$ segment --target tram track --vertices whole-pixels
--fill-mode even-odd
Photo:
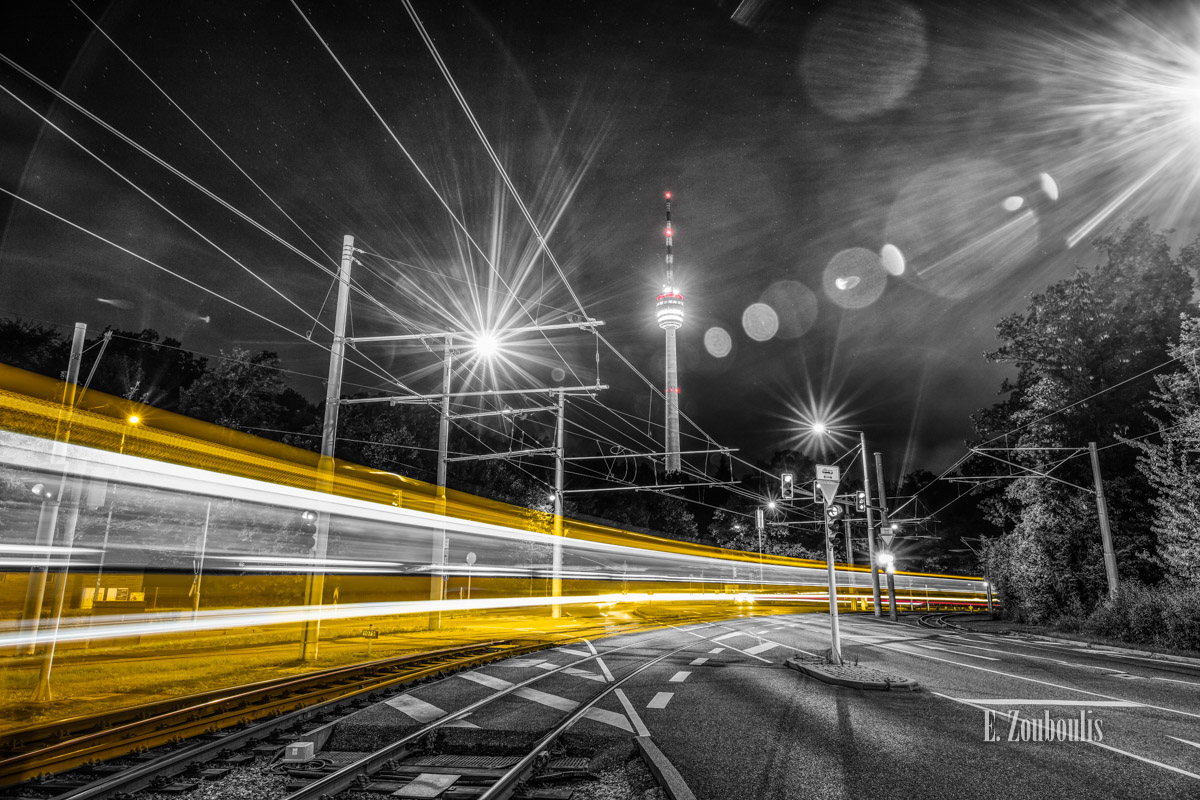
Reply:
[[[299,726],[310,726],[325,716],[337,716],[371,704],[389,689],[597,635],[611,635],[645,627],[644,622],[618,626],[608,625],[577,629],[567,638],[532,639],[528,636],[494,640],[385,659],[235,687],[68,720],[60,731],[55,724],[24,729],[7,736],[0,747],[0,787],[16,787],[4,797],[104,798],[135,791],[172,774]],[[121,758],[134,761],[116,768],[106,762]]]

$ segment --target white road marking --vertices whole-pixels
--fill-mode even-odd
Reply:
[[[445,711],[427,702],[408,694],[403,694],[384,700],[385,704],[398,710],[418,722],[429,723],[446,715]]]
[[[551,671],[557,669],[558,665],[547,661],[546,661],[533,665],[537,668],[542,669],[547,671]]]
[[[571,711],[580,704],[575,701],[527,687],[515,690],[512,694],[542,705],[554,708],[561,711]]]
[[[699,657],[690,662],[690,665],[697,666],[702,665],[709,660],[707,657]]]
[[[521,668],[538,666],[539,664],[544,663],[544,659],[528,658],[524,659],[520,658],[513,658],[496,662],[494,666],[501,667],[506,667]]]
[[[585,643],[593,655],[596,655],[596,663],[607,681],[611,683],[615,680],[612,674],[603,659],[599,655],[598,651],[590,640],[585,640]]]
[[[665,708],[673,696],[674,693],[668,692],[658,692],[648,704],[646,708],[660,709]]]
[[[750,634],[739,631],[734,632],[711,638],[711,642],[717,642],[737,636],[748,636]],[[706,639],[710,637],[702,637]]]
[[[636,731],[637,735],[642,736],[650,736],[650,732],[629,700],[622,689],[618,688],[614,692],[624,708]]]
[[[595,673],[580,669],[571,667],[568,667],[563,670],[564,673],[599,682],[604,683],[605,679],[604,677]]]
[[[474,729],[478,729],[479,726],[467,721],[464,719],[459,719],[448,723],[443,727],[450,727]]]
[[[712,642],[738,635],[749,635],[737,632],[730,634],[722,635],[721,637],[713,638],[706,637],[691,631],[684,632],[702,639],[707,639]],[[735,651],[749,656],[765,663],[771,663],[770,660],[729,645],[727,649],[731,649]]]
[[[558,652],[576,656],[585,657],[591,654],[587,652],[566,647],[560,647],[555,649]]]
[[[977,699],[949,698],[963,703],[985,705],[1030,705],[1063,706],[1110,707],[1118,708],[1123,707],[1144,707],[1139,703],[1124,700],[1096,701],[1048,699]]]
[[[951,661],[940,657],[909,651],[883,645],[877,645],[882,649],[900,653],[914,657],[923,658],[962,667],[986,672],[1007,677],[1102,698],[1109,700],[1120,700],[1120,698],[1080,689],[1064,685],[980,666]],[[1185,711],[1151,704],[1140,704],[1144,707],[1178,714],[1195,718],[1200,718],[1200,714]]]
[[[753,655],[778,647],[784,646],[778,643],[770,641],[764,641],[764,642],[749,648],[744,651],[746,654]]]
[[[593,707],[584,713],[584,717],[619,728],[629,733],[633,733],[634,730],[629,721],[624,715],[615,712]]]
[[[1083,740],[1083,742],[1116,753],[1192,778],[1200,779],[1200,775],[1182,769],[1177,767],[1126,751],[1098,741]],[[972,702],[955,698],[936,692],[932,692],[934,695],[981,710],[987,711],[985,707]],[[1010,715],[1004,712],[998,712],[997,715],[1006,719],[1011,719]],[[1035,719],[1034,723],[1040,725]]]
[[[497,690],[509,688],[515,685],[506,680],[482,673],[478,672],[466,672],[464,673],[459,673],[459,677],[466,679],[492,689]]]
[[[669,680],[669,682],[684,682],[690,676],[691,672],[689,671],[679,671],[674,674]]]
[[[718,654],[724,651],[726,648],[722,647],[718,647],[713,649],[709,651],[711,655],[712,654]]]
[[[1200,749],[1200,743],[1198,743],[1176,737],[1168,735],[1166,737],[1174,740]]]
[[[920,644],[913,642],[912,646],[955,654],[960,656],[992,661],[1001,661],[998,658],[967,653],[963,653],[953,649],[940,647],[926,644]]]

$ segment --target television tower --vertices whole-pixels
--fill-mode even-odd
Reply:
[[[662,291],[656,298],[656,314],[659,327],[665,331],[665,356],[665,470],[667,474],[680,472],[679,392],[676,347],[676,331],[682,326],[684,315],[684,297],[675,289],[673,273],[673,229],[671,221],[671,205],[672,193],[668,191],[665,195],[666,218],[665,239],[666,246],[665,279]]]

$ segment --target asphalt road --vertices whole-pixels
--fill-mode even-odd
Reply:
[[[552,711],[570,708],[613,679],[618,680],[648,660],[681,649],[630,678],[575,728],[580,735],[603,738],[648,733],[677,767],[698,798],[1009,798],[1200,798],[1200,667],[994,635],[933,631],[858,615],[842,618],[844,654],[850,660],[918,680],[920,691],[873,692],[827,685],[781,666],[796,650],[816,654],[830,645],[825,614],[795,614],[690,625],[596,641],[601,660],[581,661],[593,653],[593,644],[580,643],[487,667],[417,689],[387,709],[367,712],[357,730],[381,726],[391,735],[493,690],[565,664],[577,664],[462,721],[462,734],[520,736],[549,724]],[[1094,741],[1022,741],[1044,729],[1047,714],[1051,720],[1083,720]]]

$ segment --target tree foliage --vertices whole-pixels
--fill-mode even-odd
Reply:
[[[1002,346],[985,356],[992,361],[1017,366],[1017,378],[1001,385],[1007,399],[975,415],[976,430],[988,447],[1022,448],[995,455],[1052,478],[1019,477],[982,503],[990,521],[1005,532],[988,550],[988,566],[1008,608],[1019,617],[1042,620],[1057,614],[1087,612],[1104,592],[1105,584],[1087,443],[1097,442],[1122,577],[1153,581],[1158,572],[1152,555],[1155,545],[1146,498],[1150,488],[1137,470],[1132,448],[1109,445],[1150,431],[1151,369],[1166,360],[1169,343],[1179,336],[1181,316],[1190,308],[1193,272],[1200,263],[1200,251],[1195,244],[1172,256],[1165,234],[1152,232],[1143,219],[1094,240],[1101,261],[1094,269],[1082,269],[1031,298],[1027,312],[1006,316],[996,328]],[[991,469],[1026,475],[1019,468],[993,463]]]
[[[1200,320],[1190,317],[1184,320],[1178,341],[1170,350],[1170,355],[1178,361],[1179,368],[1167,374],[1156,376],[1158,390],[1154,398],[1155,413],[1151,417],[1158,431],[1158,441],[1142,439],[1131,442],[1141,453],[1138,464],[1139,469],[1154,489],[1152,530],[1157,537],[1160,563],[1171,578],[1184,583],[1200,584]]]

